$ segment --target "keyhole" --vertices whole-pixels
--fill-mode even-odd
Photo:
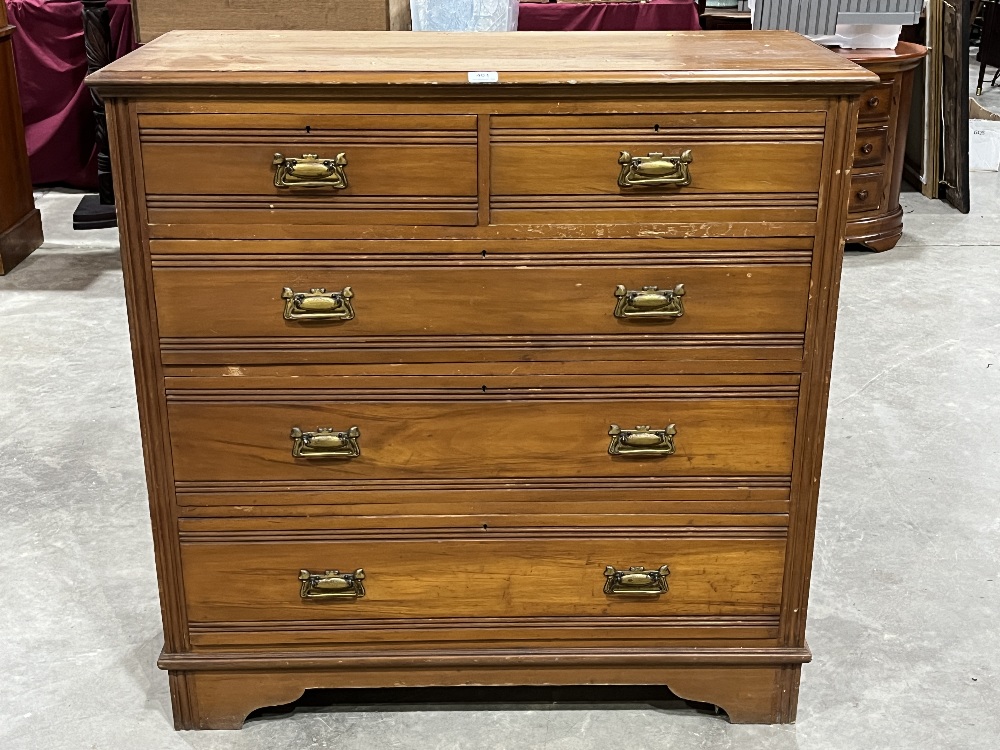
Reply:
[[[485,258],[487,257],[487,252],[486,250],[482,250],[482,257]]]
[[[659,132],[660,129],[660,125],[658,124],[654,124],[654,127],[653,125],[654,132]]]
[[[487,387],[486,385],[482,385],[481,387],[483,392],[485,393],[487,391]]]
[[[311,133],[311,126],[308,126],[308,124],[305,128],[305,131],[307,134]]]
[[[487,530],[489,525],[484,523],[482,527],[485,530]]]

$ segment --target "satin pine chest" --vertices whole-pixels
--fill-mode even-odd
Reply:
[[[177,728],[238,728],[255,707],[291,702],[309,688],[456,685],[645,684],[722,707],[733,722],[789,722],[795,715],[800,666],[810,659],[804,632],[839,274],[860,92],[878,82],[872,74],[790,32],[519,34],[172,32],[90,78],[107,102],[129,314],[164,627],[161,667],[168,671]]]

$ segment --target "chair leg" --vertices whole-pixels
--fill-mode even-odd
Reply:
[[[999,67],[993,78],[990,85],[993,87],[997,85],[998,79],[999,77],[1000,79],[1000,69]]]
[[[985,79],[986,73],[986,69],[987,65],[985,61],[981,63],[979,76],[976,94],[978,96],[982,96],[983,84]]]

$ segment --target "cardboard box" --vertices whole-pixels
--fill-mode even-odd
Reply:
[[[146,43],[169,31],[180,29],[281,30],[408,30],[410,26],[409,0],[132,0],[133,12],[137,38],[140,43]]]

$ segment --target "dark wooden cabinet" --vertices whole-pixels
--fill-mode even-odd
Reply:
[[[90,78],[107,102],[128,302],[164,620],[164,651],[178,728],[237,728],[255,707],[293,701],[307,688],[497,684],[650,684],[723,707],[733,722],[789,722],[795,715],[800,666],[810,658],[804,631],[833,334],[859,94],[877,79],[848,61],[791,33],[528,35],[174,32]]]
[[[2,160],[0,171],[0,275],[9,272],[43,242],[41,216],[34,204],[22,118],[14,67],[12,37],[17,29],[8,24],[5,4],[0,3],[0,153]]]
[[[861,103],[846,235],[846,242],[860,244],[874,251],[887,251],[896,245],[903,231],[903,213],[900,202],[906,144],[910,115],[914,71],[927,53],[926,47],[901,41],[894,50],[836,50],[844,56],[880,76],[881,82],[864,93]]]

